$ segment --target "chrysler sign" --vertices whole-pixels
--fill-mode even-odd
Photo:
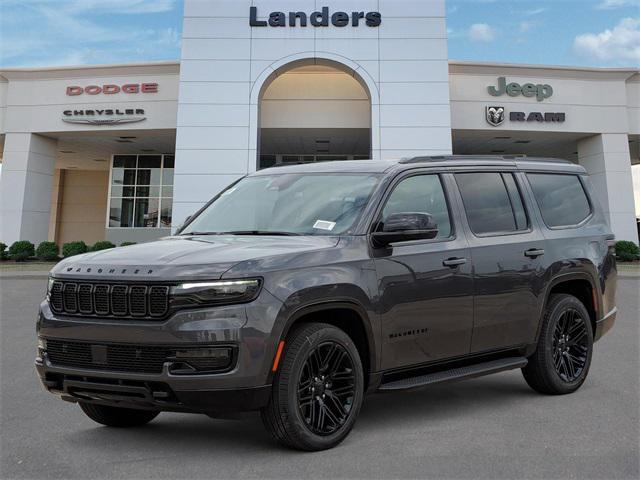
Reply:
[[[64,110],[62,120],[67,123],[78,124],[86,124],[102,126],[103,125],[115,125],[140,122],[146,120],[145,109],[132,108],[116,109],[111,108],[109,109],[102,108],[98,109]]]
[[[271,12],[268,16],[268,20],[258,20],[258,10],[255,6],[250,8],[250,17],[249,21],[251,27],[265,27],[269,26],[274,27],[294,27],[298,26],[303,27],[307,27],[308,23],[315,27],[327,27],[331,24],[335,27],[345,27],[349,25],[357,27],[362,23],[370,27],[379,27],[383,18],[379,12],[368,12],[360,11],[348,13],[341,11],[331,13],[329,7],[323,7],[319,10],[309,14],[300,11],[287,13],[279,11]]]

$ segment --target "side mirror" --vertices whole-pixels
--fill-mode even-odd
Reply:
[[[385,247],[393,243],[420,240],[426,240],[435,238],[438,233],[438,228],[433,216],[427,213],[397,213],[389,216],[384,221],[382,230],[372,233],[372,238],[375,245],[379,247]]]

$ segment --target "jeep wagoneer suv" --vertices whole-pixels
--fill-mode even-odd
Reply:
[[[362,161],[323,163],[267,169],[240,179],[213,199],[173,236],[156,242],[81,255],[64,260],[52,270],[46,298],[39,311],[37,370],[47,390],[75,403],[92,419],[108,426],[131,427],[148,423],[162,411],[195,412],[218,416],[240,411],[260,411],[266,428],[282,443],[302,450],[323,450],[341,442],[353,427],[366,393],[406,389],[520,368],[527,383],[538,392],[555,395],[574,392],[586,381],[595,343],[615,322],[616,265],[612,249],[613,237],[582,167],[559,160],[455,156],[406,159],[398,162]]]

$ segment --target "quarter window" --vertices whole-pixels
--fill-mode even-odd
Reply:
[[[539,205],[543,219],[549,227],[565,227],[577,225],[584,221],[591,213],[590,204],[580,179],[576,175],[558,174],[527,174],[535,197]]]
[[[471,230],[478,235],[496,234],[523,231],[528,229],[528,222],[521,195],[514,178],[512,174],[503,174],[495,172],[458,173],[455,176],[462,198]]]
[[[112,163],[111,182],[109,196],[109,214],[108,227],[123,228],[167,228],[171,226],[172,212],[174,155],[114,155]]]
[[[451,236],[451,224],[445,195],[439,175],[420,175],[407,178],[398,184],[388,199],[382,214],[383,222],[390,214],[403,213],[427,213],[433,216],[437,224],[438,232],[436,239],[447,238]]]

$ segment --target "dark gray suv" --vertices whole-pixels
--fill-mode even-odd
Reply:
[[[341,442],[353,427],[366,393],[400,390],[520,368],[529,386],[544,394],[571,394],[586,380],[595,343],[615,322],[616,265],[612,247],[613,237],[582,167],[559,160],[455,156],[415,158],[395,162],[361,161],[300,165],[264,170],[241,179],[213,199],[171,237],[159,241],[67,258],[53,269],[39,314],[37,370],[46,389],[79,406],[92,419],[108,426],[127,427],[148,423],[162,411],[197,412],[217,416],[258,409],[268,430],[282,443],[303,450],[327,449]]]

